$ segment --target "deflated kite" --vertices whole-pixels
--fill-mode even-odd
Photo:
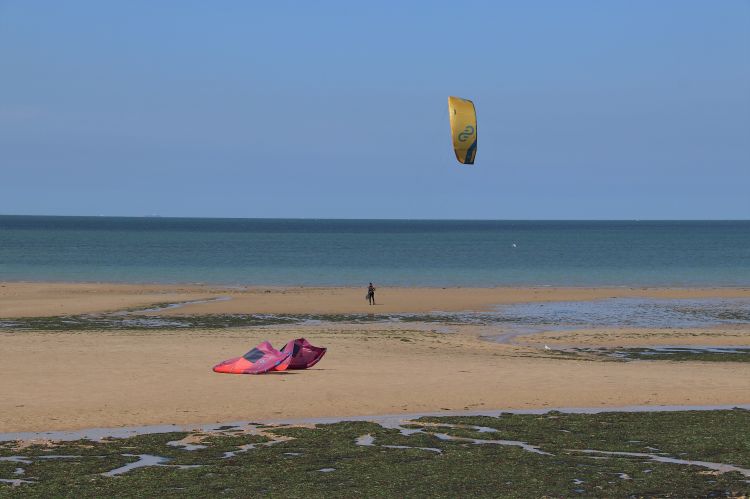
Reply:
[[[264,341],[241,357],[237,357],[226,360],[213,367],[213,372],[239,374],[262,374],[271,371],[283,371],[287,369],[306,369],[316,364],[326,352],[326,348],[313,346],[303,337],[289,342],[278,352],[269,342]]]
[[[327,349],[323,347],[316,347],[311,344],[304,338],[299,338],[289,342],[282,348],[281,352],[292,352],[291,361],[288,366],[289,369],[306,369],[316,364],[323,356],[326,353]]]
[[[213,372],[239,374],[262,374],[276,368],[280,370],[286,369],[291,361],[291,352],[280,352],[272,347],[269,342],[264,341],[241,357],[237,357],[226,360],[213,367]]]

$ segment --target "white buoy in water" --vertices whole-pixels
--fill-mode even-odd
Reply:
[[[516,243],[512,243],[512,247],[515,248],[517,247]]]

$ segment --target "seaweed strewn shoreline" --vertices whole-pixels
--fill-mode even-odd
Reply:
[[[606,412],[595,414],[571,414],[552,411],[545,414],[504,414],[498,417],[476,416],[425,417],[403,421],[395,426],[359,421],[309,426],[285,425],[228,426],[211,431],[162,433],[99,441],[45,442],[7,442],[0,445],[0,494],[9,497],[45,497],[63,495],[74,488],[83,496],[137,497],[146,495],[204,497],[208,494],[334,497],[366,496],[479,497],[602,496],[612,497],[671,496],[737,497],[750,492],[750,411],[741,409],[644,413]]]

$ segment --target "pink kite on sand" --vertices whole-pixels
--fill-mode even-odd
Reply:
[[[281,370],[285,370],[291,361],[291,352],[280,352],[273,348],[269,342],[264,341],[241,357],[237,357],[226,360],[213,367],[214,372],[222,373],[243,374],[262,374],[274,369]]]
[[[262,374],[271,371],[283,371],[287,369],[306,369],[316,364],[326,352],[326,348],[312,346],[305,338],[299,338],[291,341],[284,346],[281,351],[274,349],[270,343],[265,341],[242,356],[226,360],[213,367],[213,372],[239,374]]]
[[[281,352],[292,352],[291,361],[288,366],[289,369],[306,369],[315,365],[323,356],[326,353],[327,349],[323,347],[316,347],[311,344],[304,338],[299,338],[289,342],[282,348]]]

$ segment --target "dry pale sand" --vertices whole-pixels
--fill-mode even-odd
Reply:
[[[564,407],[581,406],[750,404],[750,363],[568,360],[529,346],[501,345],[477,339],[477,328],[461,327],[456,334],[437,333],[430,324],[360,325],[338,325],[169,331],[43,332],[3,330],[0,334],[0,432],[36,431],[166,423],[187,423],[426,412],[445,410]],[[501,303],[549,300],[577,300],[613,297],[750,297],[750,289],[533,288],[443,289],[379,289],[377,297],[384,304],[369,308],[364,301],[364,289],[338,288],[261,288],[233,289],[202,286],[0,283],[0,317],[42,316],[119,310],[156,304],[230,296],[232,300],[191,305],[178,309],[179,314],[256,312],[289,313],[420,312],[434,310],[479,310]],[[216,362],[241,354],[265,338],[278,346],[299,335],[330,349],[325,358],[312,370],[256,376],[214,374],[210,369]],[[749,327],[717,330],[622,330],[614,328],[568,333],[549,333],[542,341],[587,344],[638,344],[706,341],[710,344],[748,344]]]
[[[543,301],[587,300],[618,297],[683,298],[723,298],[750,297],[750,288],[581,288],[549,288],[543,287],[521,288],[379,288],[376,295],[378,304],[370,307],[365,300],[365,288],[310,288],[306,287],[282,288],[264,287],[234,288],[194,285],[143,285],[88,283],[0,283],[0,318],[43,316],[114,311],[159,303],[198,300],[229,296],[229,300],[194,304],[160,313],[166,314],[277,313],[377,313],[483,310],[498,304]]]
[[[0,386],[4,387],[0,403],[0,432],[56,430],[170,423],[193,423],[292,418],[407,413],[445,410],[564,407],[579,406],[750,404],[750,363],[730,363],[642,361],[626,362],[564,360],[538,350],[481,341],[469,334],[432,333],[428,326],[340,325],[333,327],[231,329],[209,331],[7,332],[0,333]],[[327,356],[311,370],[258,376],[214,374],[210,368],[214,363],[245,352],[251,346],[267,338],[277,345],[302,334],[316,344],[330,347]]]

